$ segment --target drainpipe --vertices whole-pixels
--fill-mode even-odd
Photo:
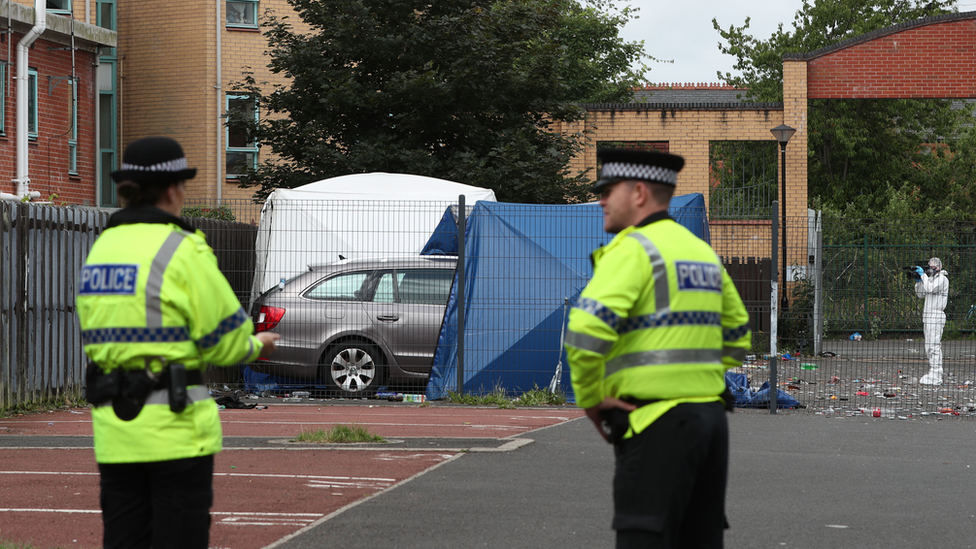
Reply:
[[[34,0],[35,25],[19,42],[17,48],[17,78],[16,147],[17,161],[15,182],[17,187],[16,197],[30,196],[28,169],[28,96],[28,85],[29,81],[28,68],[28,49],[42,34],[46,28],[46,5],[45,0]]]
[[[221,116],[224,103],[224,99],[222,91],[222,45],[221,40],[223,27],[222,23],[224,22],[221,17],[222,0],[215,0],[216,21],[216,108],[217,122],[215,159],[216,187],[216,197],[218,208],[222,204],[222,187],[223,181],[222,164],[223,154],[222,139],[224,128]]]

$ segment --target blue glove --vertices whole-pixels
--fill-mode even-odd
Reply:
[[[920,266],[916,266],[915,271],[916,269],[917,274],[921,276],[922,275],[924,274],[924,270]]]

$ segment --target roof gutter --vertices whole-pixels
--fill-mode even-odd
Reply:
[[[29,190],[30,179],[28,175],[29,162],[28,155],[28,120],[29,48],[43,33],[47,27],[45,0],[34,0],[35,24],[24,36],[17,45],[17,78],[16,91],[17,95],[16,116],[16,151],[17,159],[15,184],[17,188],[16,195],[17,199],[33,198]]]

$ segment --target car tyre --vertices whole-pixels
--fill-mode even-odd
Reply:
[[[330,386],[337,396],[344,397],[363,397],[373,394],[382,383],[385,374],[382,351],[374,345],[360,342],[349,342],[330,347],[324,355],[319,370],[319,376],[321,380]]]

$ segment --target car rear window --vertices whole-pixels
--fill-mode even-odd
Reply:
[[[351,301],[360,301],[364,299],[362,288],[370,272],[364,271],[360,272],[345,273],[321,280],[304,294],[308,299]]]
[[[447,269],[418,269],[414,270],[397,271],[397,279],[399,302],[407,304],[419,304],[446,305],[448,300],[454,276],[454,271]]]

